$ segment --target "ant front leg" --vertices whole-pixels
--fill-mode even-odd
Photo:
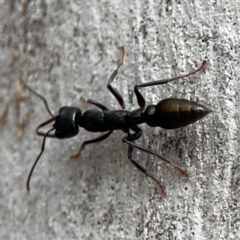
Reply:
[[[139,92],[139,88],[147,87],[152,86],[160,85],[183,78],[188,77],[195,74],[200,71],[202,71],[207,62],[208,61],[204,60],[201,65],[198,69],[194,70],[189,73],[176,77],[168,79],[159,80],[145,83],[137,85],[134,86],[134,91],[139,105],[142,112],[145,108],[145,104],[146,106],[145,100],[141,93]]]
[[[115,89],[111,86],[111,84],[115,78],[118,73],[119,68],[123,65],[125,58],[126,54],[125,49],[123,46],[121,47],[120,48],[122,52],[122,58],[118,66],[114,71],[108,80],[107,86],[110,92],[112,93],[119,103],[121,105],[122,109],[125,109],[125,104],[123,99],[120,93]]]
[[[81,145],[79,149],[77,154],[70,156],[70,159],[73,160],[77,158],[81,155],[81,152],[85,149],[86,145],[102,141],[109,137],[110,135],[113,131],[114,130],[110,130],[110,131],[103,135],[95,139],[84,141]],[[106,106],[94,100],[90,99],[88,99],[87,102],[100,108],[102,111],[109,110]]]
[[[109,137],[113,131],[114,130],[110,130],[110,131],[103,135],[95,139],[84,141],[81,145],[77,154],[71,156],[70,159],[72,160],[78,158],[83,150],[84,150],[86,145],[102,141]]]

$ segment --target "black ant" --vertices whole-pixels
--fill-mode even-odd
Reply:
[[[77,154],[70,157],[73,159],[79,157],[86,145],[102,141],[106,139],[115,130],[121,130],[128,135],[121,140],[128,145],[128,159],[142,172],[148,176],[157,183],[161,190],[162,196],[165,196],[165,191],[159,180],[138,163],[132,159],[132,153],[134,148],[153,155],[159,158],[172,166],[180,172],[183,176],[188,177],[188,173],[173,163],[168,159],[149,149],[143,146],[136,144],[135,140],[139,139],[142,135],[142,131],[137,125],[145,123],[151,127],[159,127],[167,129],[173,129],[183,127],[193,123],[204,117],[211,112],[208,108],[196,102],[183,99],[171,98],[162,100],[156,105],[150,105],[145,108],[145,99],[139,91],[140,88],[164,84],[195,74],[203,69],[206,63],[205,59],[199,68],[189,73],[170,79],[154,81],[137,85],[134,86],[134,91],[140,108],[133,111],[124,110],[125,106],[124,101],[120,93],[115,89],[111,85],[117,74],[120,67],[123,65],[126,53],[124,47],[121,47],[122,54],[122,58],[118,66],[113,72],[108,81],[107,86],[109,90],[114,96],[121,106],[122,110],[110,110],[104,105],[89,98],[88,102],[98,107],[101,111],[94,109],[88,110],[83,113],[79,107],[70,107],[66,106],[61,108],[58,115],[54,117],[49,108],[46,99],[31,88],[22,80],[22,82],[27,89],[43,101],[48,112],[52,118],[39,125],[36,130],[36,134],[43,137],[41,150],[31,169],[26,182],[27,191],[30,192],[30,181],[33,171],[45,148],[45,142],[47,137],[57,138],[61,139],[74,137],[79,131],[80,126],[91,132],[108,132],[95,139],[84,141],[81,145]],[[41,128],[54,121],[53,127],[45,133],[40,131]],[[50,133],[55,130],[54,134]],[[130,133],[131,129],[134,133]]]

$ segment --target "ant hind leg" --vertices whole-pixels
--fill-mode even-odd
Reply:
[[[132,158],[132,152],[134,148],[133,147],[129,145],[128,150],[128,158],[132,163],[135,167],[149,177],[154,181],[155,181],[158,186],[159,186],[161,193],[160,199],[163,199],[166,195],[165,191],[160,181],[158,180],[157,179],[154,175],[150,174],[147,170],[134,160]]]
[[[154,81],[149,82],[137,85],[134,86],[134,91],[139,105],[142,112],[145,108],[145,104],[146,106],[145,100],[141,93],[139,92],[139,88],[147,87],[151,86],[155,86],[159,85],[166,84],[169,82],[181,79],[182,78],[188,77],[197,73],[198,72],[203,70],[205,65],[206,65],[207,61],[205,60],[204,59],[200,67],[195,70],[192,71],[186,74],[178,76],[173,78],[160,80]]]

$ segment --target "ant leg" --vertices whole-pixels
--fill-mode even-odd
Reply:
[[[155,178],[154,175],[151,174],[143,167],[134,160],[132,158],[132,153],[134,148],[133,147],[129,145],[128,150],[128,158],[133,164],[138,169],[153,180],[154,181],[157,183],[161,191],[161,199],[165,197],[166,195],[165,191],[160,181]]]
[[[92,104],[100,108],[102,111],[109,110],[106,106],[100,103],[95,101],[96,100],[88,99],[87,102]]]
[[[183,176],[188,177],[189,177],[189,175],[186,171],[182,169],[178,166],[173,163],[168,159],[149,149],[145,147],[139,145],[133,142],[132,143],[132,138],[130,141],[128,137],[124,137],[126,138],[123,138],[123,142],[128,144],[130,146],[134,148],[140,149],[139,150],[155,156],[159,158],[163,161],[172,166],[182,174]]]
[[[164,198],[166,194],[164,189],[160,181],[153,175],[147,171],[147,170],[134,160],[132,158],[132,153],[134,148],[131,144],[127,144],[129,145],[128,150],[128,158],[133,164],[136,167],[142,172],[149,177],[154,181],[156,182],[159,187],[161,191],[161,198]],[[138,139],[142,136],[142,130],[137,126],[135,126],[131,129],[136,132],[135,133],[123,139],[123,141],[124,143],[126,138],[129,142],[132,142]]]
[[[139,105],[142,112],[145,108],[145,100],[141,93],[139,92],[138,88],[141,88],[146,87],[159,85],[168,83],[169,82],[177,80],[183,78],[188,77],[195,74],[200,71],[202,71],[207,62],[208,61],[204,60],[203,61],[200,67],[197,69],[186,74],[176,77],[170,79],[166,79],[149,82],[137,85],[134,86],[134,91]]]
[[[112,74],[108,80],[107,87],[111,93],[112,93],[119,103],[121,105],[122,109],[125,109],[125,104],[123,99],[120,93],[115,89],[111,86],[111,84],[115,78],[118,72],[119,68],[123,65],[126,54],[125,49],[123,46],[121,47],[120,48],[122,52],[122,58],[119,64],[115,70],[114,70]]]
[[[110,131],[103,135],[95,139],[90,140],[86,141],[83,142],[79,149],[78,153],[74,155],[70,156],[70,159],[75,159],[79,157],[81,153],[85,148],[86,145],[102,141],[106,139],[106,138],[110,136],[110,135],[113,131],[114,130],[110,130]]]

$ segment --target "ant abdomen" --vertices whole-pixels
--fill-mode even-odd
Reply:
[[[199,120],[211,112],[208,108],[196,102],[184,99],[168,98],[170,99],[165,99],[161,101],[156,105],[152,105],[148,106],[144,113],[145,120],[148,125],[152,127],[158,126],[165,129],[173,129],[183,127],[193,123]]]

